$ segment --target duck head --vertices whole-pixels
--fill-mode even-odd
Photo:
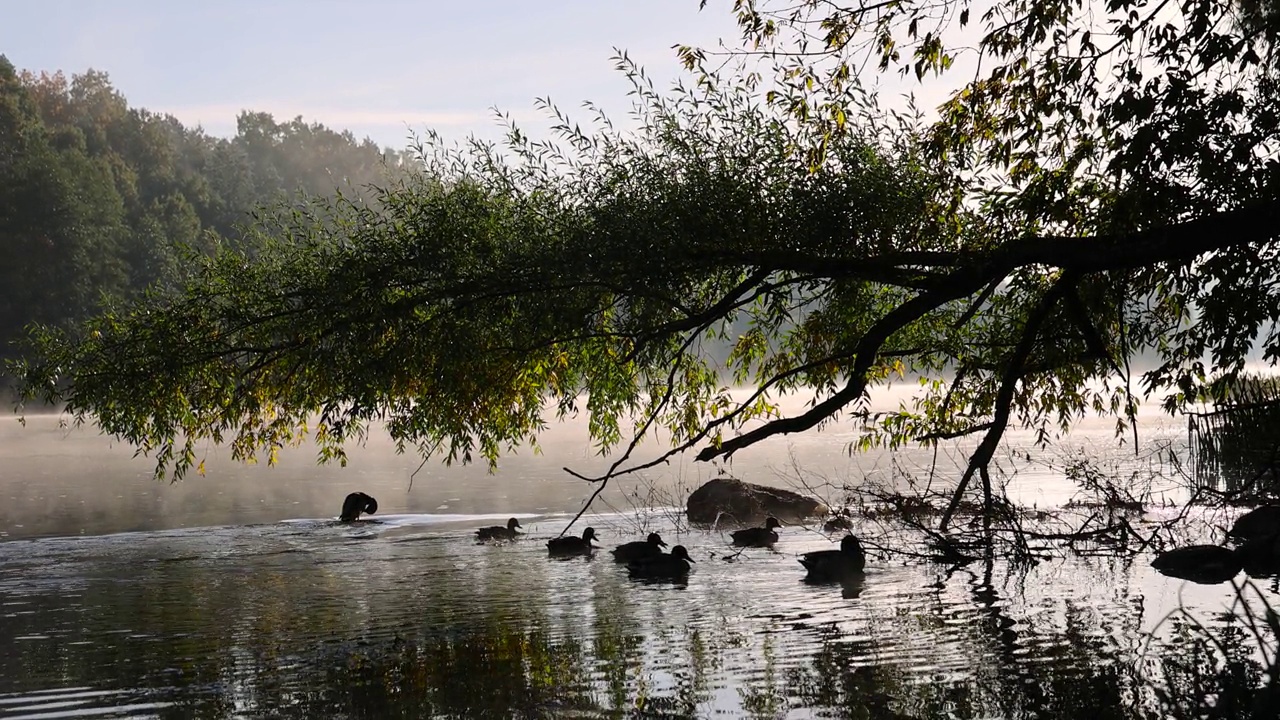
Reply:
[[[865,554],[859,540],[854,535],[850,534],[845,536],[841,542],[841,552],[846,555],[853,556],[861,556]]]
[[[507,528],[511,530],[522,527],[517,518],[512,517],[508,520],[507,524]]]
[[[649,544],[661,547],[667,547],[667,543],[666,543],[661,539],[659,534],[655,532],[648,535],[647,541]]]
[[[765,525],[765,529],[772,530],[776,528],[782,527],[782,523],[775,517],[771,516],[767,518]]]
[[[365,503],[364,512],[368,514],[372,514],[376,513],[378,506],[376,499],[371,496],[365,495],[366,502]]]
[[[588,542],[597,538],[595,530],[591,527],[587,527],[584,531],[582,536],[583,540],[588,541]]]
[[[690,563],[694,563],[695,562],[689,555],[685,547],[681,545],[676,545],[671,550],[670,556],[674,558],[682,559]]]

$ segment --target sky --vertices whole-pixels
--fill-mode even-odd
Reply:
[[[671,46],[678,43],[714,47],[719,38],[738,39],[728,0],[711,0],[701,12],[697,0],[558,0],[554,2],[403,0],[220,0],[214,3],[179,0],[47,0],[7,3],[0,31],[0,50],[18,69],[79,73],[91,68],[105,72],[131,105],[174,116],[217,135],[233,135],[239,110],[268,111],[280,120],[299,116],[376,140],[380,145],[403,148],[411,132],[431,127],[447,137],[500,134],[491,109],[497,107],[536,131],[542,117],[534,107],[534,98],[547,97],[571,114],[585,99],[598,103],[613,115],[625,115],[627,82],[610,61],[615,48],[625,49],[662,88],[685,76]]]

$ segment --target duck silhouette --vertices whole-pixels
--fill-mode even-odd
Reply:
[[[846,516],[840,515],[827,520],[823,526],[823,533],[832,534],[841,531],[850,531],[853,527],[852,521]]]
[[[689,555],[685,547],[681,545],[673,546],[670,554],[661,554],[640,559],[634,560],[628,564],[628,569],[631,576],[639,578],[669,579],[676,579],[686,577],[690,570],[690,564],[695,562]]]
[[[778,536],[774,529],[783,526],[776,517],[769,516],[766,521],[764,527],[758,527],[748,528],[731,533],[732,542],[735,546],[746,547],[770,547],[778,541]]]
[[[1280,534],[1280,505],[1265,505],[1256,508],[1239,517],[1228,532],[1228,537],[1240,541],[1255,540],[1261,538],[1271,537]]]
[[[516,532],[516,528],[522,527],[517,518],[512,517],[508,521],[506,526],[492,526],[480,528],[476,532],[477,537],[481,540],[512,540],[518,537],[521,533]]]
[[[589,555],[597,548],[590,542],[596,538],[594,528],[589,527],[584,530],[582,537],[567,536],[552,539],[547,542],[549,554],[555,556]]]
[[[342,522],[355,522],[362,513],[372,514],[376,513],[378,506],[376,499],[362,492],[355,492],[349,494],[345,499],[339,519]]]
[[[840,550],[826,550],[806,553],[799,558],[799,563],[807,569],[806,581],[814,582],[836,582],[861,576],[865,566],[865,552],[857,538],[850,533],[842,539]]]
[[[1268,578],[1280,575],[1280,534],[1272,534],[1259,536],[1248,540],[1239,545],[1237,551],[1242,561],[1245,573],[1254,578]]]
[[[625,563],[640,559],[662,555],[662,548],[667,546],[658,533],[649,533],[646,541],[639,541],[626,543],[617,547],[611,551],[614,557],[615,562]]]

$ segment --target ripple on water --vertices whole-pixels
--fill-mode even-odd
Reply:
[[[864,581],[844,587],[803,584],[797,554],[832,546],[817,534],[788,528],[777,551],[749,550],[735,557],[720,533],[677,534],[672,527],[657,526],[669,543],[686,545],[697,562],[687,583],[637,583],[606,554],[551,562],[543,540],[558,533],[566,519],[521,516],[530,537],[506,544],[476,543],[472,529],[499,516],[476,516],[461,523],[435,516],[394,516],[354,527],[325,521],[0,543],[0,647],[0,717],[136,716],[247,717],[385,716],[404,713],[507,716],[517,706],[555,715],[615,715],[640,703],[651,712],[733,715],[777,709],[840,715],[849,705],[887,697],[917,715],[968,703],[973,715],[1007,714],[1006,695],[1025,706],[1049,696],[1026,689],[1094,677],[1107,665],[1136,657],[1144,618],[1142,585],[1080,581],[1097,577],[1097,566],[1060,564],[1005,578],[999,570],[962,569],[944,578],[943,570],[872,560]],[[643,535],[614,516],[591,518],[606,547]]]
[[[87,687],[72,687],[40,690],[23,693],[0,694],[0,720],[52,720],[61,718],[101,717],[124,718],[160,717],[155,712],[170,707],[173,703],[152,701],[138,702],[138,692],[119,690],[94,690]]]

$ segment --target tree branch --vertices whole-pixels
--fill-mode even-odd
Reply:
[[[810,429],[863,394],[867,386],[867,375],[884,343],[897,331],[947,303],[977,291],[987,280],[981,274],[960,270],[952,274],[950,286],[919,295],[897,307],[874,324],[861,338],[854,351],[854,364],[846,387],[801,415],[771,421],[755,429],[700,452],[696,459],[704,462],[719,457],[728,457],[738,450],[775,435],[801,432]]]
[[[971,457],[969,464],[940,520],[939,531],[944,533],[975,471],[986,469],[998,446],[1011,414],[1011,408],[1017,382],[1024,374],[1023,366],[1033,349],[1039,336],[1040,328],[1058,301],[1073,288],[1079,277],[1076,273],[1064,273],[1045,294],[1029,316],[1023,330],[1022,336],[1005,369],[996,399],[994,416],[989,430]]]

